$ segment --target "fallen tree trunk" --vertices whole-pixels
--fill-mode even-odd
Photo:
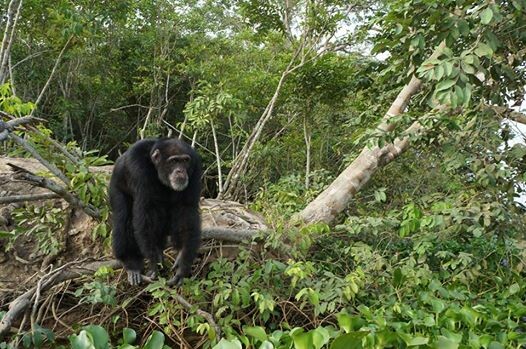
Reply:
[[[403,152],[407,147],[409,141],[405,138],[382,148],[377,146],[370,148],[365,146],[358,157],[320,194],[311,202],[301,212],[296,215],[295,219],[309,224],[310,223],[322,222],[330,224],[334,222],[337,216],[348,206],[349,202],[355,195],[370,179],[379,167],[388,163]],[[391,132],[395,127],[394,123],[390,122],[392,118],[402,114],[407,106],[411,97],[418,92],[422,85],[422,81],[415,76],[413,76],[410,81],[401,91],[383,118],[382,122],[377,128],[384,132]],[[446,44],[442,42],[435,50],[429,59],[435,59],[440,55]],[[413,124],[406,132],[413,133],[420,127]]]

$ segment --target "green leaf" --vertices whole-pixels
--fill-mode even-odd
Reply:
[[[479,43],[477,47],[474,52],[479,57],[488,56],[486,57],[491,57],[493,54],[493,50],[487,45],[483,43]]]
[[[310,333],[312,334],[312,339],[313,345],[315,349],[321,349],[324,345],[328,343],[330,339],[330,336],[328,330],[322,327],[319,327],[309,332]]]
[[[492,18],[493,18],[493,11],[490,9],[492,8],[487,8],[480,14],[481,22],[482,24],[486,25],[490,23]]]
[[[241,343],[238,339],[228,340],[227,340],[223,338],[211,349],[242,349],[242,347]]]
[[[92,340],[88,334],[88,332],[84,330],[83,330],[78,334],[80,335],[73,335],[69,337],[71,348],[72,349],[97,349],[94,345]]]
[[[396,268],[394,271],[393,276],[393,285],[394,287],[398,287],[402,286],[403,283],[405,278],[400,268]]]
[[[260,345],[258,349],[274,349],[274,345],[270,342],[266,340],[264,341],[263,341],[261,345]]]
[[[163,349],[165,339],[164,334],[158,331],[154,331],[148,338],[148,339],[144,347],[144,349]]]
[[[453,63],[449,61],[447,61],[443,63],[446,77],[450,77],[453,71]]]
[[[358,349],[362,348],[362,339],[370,332],[362,331],[352,332],[341,336],[335,339],[331,344],[330,349]]]
[[[445,71],[444,67],[441,65],[440,65],[435,68],[435,79],[437,80],[441,80],[444,75]]]
[[[504,349],[504,347],[501,343],[494,341],[493,341],[489,344],[488,349]]]
[[[508,290],[509,291],[509,295],[512,295],[518,293],[520,291],[520,287],[519,284],[515,283],[511,285]]]
[[[464,72],[468,74],[474,74],[475,72],[475,71],[474,67],[469,64],[464,61],[466,60],[462,61],[461,62],[461,67]]]
[[[446,81],[442,81],[437,84],[435,90],[436,92],[448,89],[452,87],[452,86],[456,84],[456,80],[444,80]]]
[[[123,331],[123,342],[127,344],[134,344],[136,340],[136,331],[130,328],[124,328]]]
[[[460,19],[457,24],[460,34],[464,36],[467,36],[469,33],[470,32],[468,23],[466,20],[462,19]]]
[[[466,107],[468,107],[471,99],[472,93],[472,88],[471,84],[466,84],[466,86],[464,88],[464,104],[462,104]]]
[[[407,346],[417,346],[424,345],[428,344],[429,340],[429,338],[425,337],[413,337],[406,341]]]
[[[437,341],[433,343],[431,347],[433,348],[440,349],[457,349],[459,346],[459,344],[443,336],[439,336]]]
[[[266,333],[264,328],[259,326],[255,326],[257,327],[248,327],[244,328],[244,333],[249,336],[250,336],[260,341],[265,341],[268,337]]]
[[[305,333],[301,331],[296,331],[293,335],[291,331],[291,337],[293,338],[294,346],[295,349],[312,349],[313,347],[313,339],[312,332]]]
[[[94,345],[96,349],[107,349],[109,346],[109,336],[105,329],[100,326],[96,325],[90,325],[85,328],[86,331],[92,336]]]

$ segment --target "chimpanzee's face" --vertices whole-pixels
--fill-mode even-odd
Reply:
[[[151,158],[157,170],[158,176],[161,182],[175,191],[183,191],[188,185],[190,177],[192,173],[192,159],[190,155],[185,153],[178,147],[176,145],[163,149],[156,149],[151,153]]]

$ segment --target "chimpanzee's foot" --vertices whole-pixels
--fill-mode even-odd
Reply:
[[[142,279],[140,271],[128,270],[127,271],[127,277],[128,281],[131,286],[137,286],[141,283]]]

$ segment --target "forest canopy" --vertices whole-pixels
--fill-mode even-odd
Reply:
[[[0,72],[0,348],[243,348],[274,349],[406,348],[519,348],[526,344],[525,272],[526,190],[526,1],[439,0],[356,1],[348,0],[157,0],[68,1],[64,0],[2,0]],[[192,274],[179,288],[167,284],[167,274],[132,288],[111,253],[112,215],[108,200],[108,182],[115,160],[139,139],[167,137],[183,139],[201,155],[203,165],[201,209],[203,240]],[[165,250],[167,262],[174,265],[174,249]]]

